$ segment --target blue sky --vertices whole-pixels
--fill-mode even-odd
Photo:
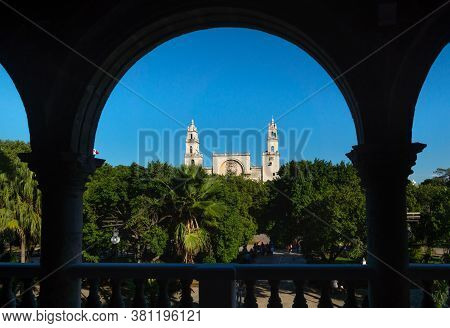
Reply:
[[[143,161],[143,154],[151,155],[156,139],[158,146],[155,157],[178,165],[182,159],[184,130],[193,117],[200,131],[205,132],[202,148],[203,152],[250,151],[253,164],[259,164],[264,144],[264,129],[272,116],[276,119],[299,102],[330,81],[328,74],[306,53],[292,44],[279,38],[262,32],[245,29],[222,28],[194,32],[171,40],[158,47],[140,60],[128,71],[114,90],[105,107],[98,128],[95,145],[100,152],[100,157],[115,165]],[[282,144],[280,148],[282,161],[321,158],[335,162],[348,159],[344,156],[356,142],[355,130],[349,110],[338,88],[333,84],[278,121]],[[421,93],[417,106],[412,140],[427,143],[428,147],[419,157],[412,178],[419,181],[431,176],[434,168],[450,166],[450,62],[450,47],[446,47],[433,66]],[[4,70],[0,66],[0,139],[12,139],[29,140],[26,118],[21,101],[11,81]],[[148,136],[146,145],[139,142],[139,134]],[[211,140],[213,132],[221,136],[215,144]],[[233,138],[223,139],[231,133],[237,133]],[[209,156],[205,156],[205,166],[210,164]],[[302,142],[302,136],[308,135],[307,142]],[[158,106],[157,111],[150,103]],[[246,133],[252,136],[245,138]]]

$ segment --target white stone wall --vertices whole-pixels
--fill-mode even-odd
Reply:
[[[250,154],[245,153],[243,154],[213,154],[213,166],[209,168],[204,168],[207,174],[212,174],[225,175],[231,171],[237,175],[242,175],[253,180],[260,181],[267,181],[272,180],[278,176],[277,174],[280,167],[280,162],[279,153],[273,154],[266,152],[263,155],[262,159],[263,167],[255,166],[251,166]],[[227,165],[228,162],[234,162],[231,166],[232,170],[230,170],[230,165]]]
[[[250,177],[252,180],[261,181],[262,179],[262,169],[261,167],[257,167],[253,166],[255,167],[251,167],[251,173]]]
[[[212,169],[213,173],[221,175],[225,175],[230,169],[238,175],[251,175],[250,168],[250,153],[235,153],[231,154],[225,153],[223,154],[213,154],[213,165]]]
[[[186,165],[193,165],[202,166],[203,164],[203,158],[202,154],[185,154],[184,163]]]
[[[265,181],[273,180],[274,179],[278,176],[278,172],[280,168],[280,157],[278,152],[274,153],[265,152],[262,156],[262,180]]]

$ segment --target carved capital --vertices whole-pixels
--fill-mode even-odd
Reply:
[[[72,153],[57,153],[45,154],[23,153],[18,155],[22,161],[28,163],[29,167],[36,175],[39,184],[39,188],[44,191],[48,188],[64,191],[84,191],[86,183],[90,174],[103,164],[105,160],[96,158],[92,155],[88,155]]]
[[[421,152],[427,145],[420,143],[412,143],[410,144],[371,144],[367,145],[365,144],[354,146],[352,151],[346,154],[358,171],[363,185],[365,187],[388,180],[392,182],[396,182],[406,184],[408,176],[413,173],[412,167],[414,166],[417,158],[417,154]]]

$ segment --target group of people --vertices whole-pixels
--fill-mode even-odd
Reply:
[[[301,252],[301,248],[300,241],[294,241],[294,242],[288,245],[287,246],[287,251],[290,253],[299,253]]]
[[[274,246],[273,242],[270,242],[266,244],[263,242],[256,242],[250,250],[249,252],[247,246],[248,245],[243,245],[242,250],[239,255],[239,259],[241,263],[250,263],[258,256],[262,256],[273,255],[274,251]]]
[[[252,257],[256,257],[258,255],[266,256],[267,255],[273,255],[274,251],[274,245],[272,241],[268,242],[270,243],[264,244],[264,242],[255,243],[250,251],[250,253]]]

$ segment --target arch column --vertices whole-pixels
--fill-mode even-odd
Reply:
[[[418,154],[427,146],[418,142],[404,145],[364,145],[354,146],[352,151],[347,155],[358,171],[366,194],[366,214],[368,230],[368,265],[374,270],[374,276],[369,282],[369,301],[371,307],[409,307],[409,296],[410,282],[408,278],[408,266],[409,262],[406,220],[406,192],[407,178],[412,172],[411,168],[415,163]]]
[[[95,169],[103,164],[104,160],[97,159],[92,156],[71,153],[49,154],[44,155],[31,153],[21,155],[21,159],[29,164],[30,169],[36,173],[42,195],[42,215],[41,248],[40,307],[81,307],[81,280],[70,276],[63,270],[67,265],[81,262],[82,240],[83,208],[82,197],[88,177]]]

